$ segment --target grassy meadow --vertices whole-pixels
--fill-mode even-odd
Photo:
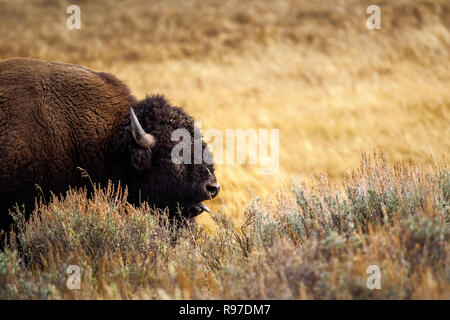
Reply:
[[[148,208],[134,208],[125,202],[126,192],[115,188],[99,189],[89,201],[83,191],[75,191],[36,210],[28,223],[16,212],[17,228],[6,249],[0,252],[0,299],[37,299],[142,298],[302,299],[315,298],[348,299],[382,298],[393,299],[450,299],[449,233],[450,77],[450,4],[446,1],[375,1],[381,8],[381,30],[367,30],[367,1],[229,0],[74,1],[56,0],[0,1],[0,36],[0,58],[29,57],[84,65],[95,70],[110,72],[126,83],[138,98],[161,92],[175,104],[180,105],[202,123],[204,129],[280,129],[279,170],[275,175],[260,175],[260,165],[220,164],[215,172],[223,190],[210,206],[212,214],[201,214],[196,223],[180,230],[166,224],[163,217],[151,215]],[[67,290],[65,268],[74,263],[83,269],[81,290]],[[377,264],[381,269],[382,290],[366,289],[366,267]],[[68,30],[66,8],[73,3],[81,7],[81,30]]]

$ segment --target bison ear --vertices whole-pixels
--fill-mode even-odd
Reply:
[[[131,155],[131,163],[135,170],[140,171],[150,168],[151,164],[151,151],[152,150],[139,148],[140,149],[135,149]]]
[[[155,141],[154,137],[150,134],[145,132],[138,120],[132,108],[130,108],[130,119],[132,131],[132,134],[137,144],[142,147],[150,149],[151,148],[155,145]]]

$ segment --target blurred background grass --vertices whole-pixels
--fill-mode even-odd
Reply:
[[[8,1],[0,0],[0,59],[15,57],[29,57],[84,65],[92,69],[109,72],[124,80],[138,98],[143,98],[146,94],[161,93],[203,122],[203,128],[231,129],[270,128],[280,129],[280,169],[275,176],[263,176],[259,174],[260,165],[217,165],[217,175],[223,190],[212,206],[213,212],[221,209],[236,219],[242,217],[243,208],[254,194],[262,197],[271,194],[277,189],[290,188],[291,180],[306,179],[325,171],[334,182],[359,164],[361,150],[383,149],[388,162],[411,159],[419,163],[433,162],[435,158],[448,158],[450,149],[450,30],[450,3],[446,1],[373,1],[381,7],[381,30],[368,30],[365,25],[367,1],[316,1],[214,0],[90,1],[36,0]],[[66,7],[77,3],[81,9],[81,30],[69,30],[66,26]],[[204,213],[197,219],[208,226],[212,219]]]

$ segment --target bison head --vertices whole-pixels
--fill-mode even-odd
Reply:
[[[211,154],[194,125],[194,120],[183,109],[172,106],[163,96],[152,96],[137,103],[130,109],[130,113],[123,122],[121,134],[126,144],[122,146],[121,169],[127,173],[124,179],[127,183],[129,190],[129,200],[135,204],[146,200],[151,206],[162,209],[168,208],[170,217],[175,217],[180,214],[187,218],[195,217],[204,211],[210,211],[203,201],[215,198],[221,189],[215,177]],[[190,134],[188,143],[192,145],[190,159],[181,163],[173,160],[173,150],[181,142],[173,139],[173,132],[180,129]],[[201,147],[203,158],[211,160],[195,164],[194,153],[194,143]]]

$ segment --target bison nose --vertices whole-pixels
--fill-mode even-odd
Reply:
[[[207,181],[203,184],[203,190],[202,190],[204,194],[207,199],[211,199],[217,196],[220,190],[220,186],[217,182]]]

